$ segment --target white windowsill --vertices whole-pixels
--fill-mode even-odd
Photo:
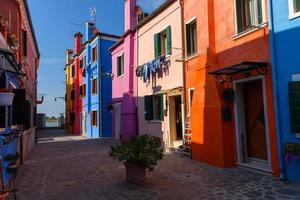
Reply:
[[[290,13],[289,16],[289,20],[292,20],[296,18],[300,17],[300,12],[293,12],[295,13]]]
[[[245,36],[252,33],[257,31],[261,29],[266,27],[268,24],[268,22],[264,22],[258,25],[256,26],[258,27],[254,27],[240,33],[237,33],[237,34],[233,36],[233,40],[236,40]]]
[[[120,78],[124,77],[124,74],[123,74],[119,76],[116,77]]]
[[[185,61],[188,61],[193,59],[197,57],[199,54],[198,52],[195,53],[186,57]]]

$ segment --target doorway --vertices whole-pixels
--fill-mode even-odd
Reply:
[[[236,133],[238,160],[239,164],[246,165],[246,166],[264,170],[271,170],[270,150],[268,125],[266,105],[265,83],[263,77],[259,77],[257,78],[252,78],[244,80],[241,80],[234,82],[235,92],[236,92],[235,97],[235,113]]]
[[[120,139],[121,123],[121,103],[117,103],[113,105],[114,115],[114,125],[115,127],[114,126],[115,132],[115,139]]]
[[[86,137],[86,114],[87,113],[83,112],[81,114],[81,133],[83,137]]]
[[[170,106],[169,114],[170,134],[169,141],[170,139],[170,147],[175,148],[177,148],[182,145],[183,133],[183,125],[182,110],[181,95],[177,95],[179,96],[169,96],[169,104],[170,102],[169,108]]]

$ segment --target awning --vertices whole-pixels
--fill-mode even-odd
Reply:
[[[232,75],[247,72],[257,69],[262,68],[268,64],[267,62],[251,62],[245,61],[234,65],[213,71],[209,72],[209,74],[214,75]]]
[[[166,94],[170,96],[175,95],[182,93],[183,88],[181,87],[176,87],[178,88],[174,88],[166,90],[161,90],[154,93],[154,95],[165,94]]]

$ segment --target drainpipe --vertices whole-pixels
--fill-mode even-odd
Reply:
[[[269,26],[270,34],[269,32],[270,38],[270,55],[272,71],[273,76],[272,80],[273,84],[273,92],[274,98],[273,96],[274,107],[275,111],[276,135],[278,146],[279,167],[280,169],[280,180],[286,180],[285,162],[283,156],[283,148],[282,150],[283,144],[283,140],[281,132],[280,119],[279,101],[278,88],[276,82],[277,78],[276,63],[276,59],[271,55],[275,55],[275,51],[276,45],[274,39],[274,26],[273,15],[274,17],[273,8],[273,2],[272,0],[268,0],[269,6],[270,6],[269,13]]]
[[[183,95],[182,99],[183,111],[183,116],[185,117],[187,113],[186,112],[186,81],[185,60],[185,43],[184,41],[185,37],[184,32],[185,28],[184,23],[184,4],[183,0],[180,0],[181,12],[181,24],[182,42],[182,66],[183,74],[182,72],[183,80],[183,89],[182,91]],[[181,121],[183,121],[183,136],[184,138],[185,124],[186,120],[185,118]]]

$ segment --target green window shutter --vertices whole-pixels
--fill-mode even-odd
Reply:
[[[149,121],[152,120],[153,120],[153,97],[151,96],[145,96],[144,99],[145,108],[144,110],[145,116],[145,120]]]
[[[163,99],[163,94],[160,94],[159,102],[160,101],[159,103],[160,107],[160,120],[163,121],[164,121],[164,99],[163,101],[164,97]]]
[[[167,54],[170,55],[172,54],[172,39],[171,26],[169,26],[166,28],[167,42],[167,48],[166,46],[167,50]]]
[[[236,0],[236,16],[237,20],[236,18],[237,24],[237,32],[239,33],[243,32],[243,9],[242,0]]]
[[[160,40],[160,34],[158,33],[154,35],[154,52],[155,58],[158,58],[159,57],[161,53]]]
[[[300,133],[300,81],[296,81],[298,82],[289,82],[289,104],[290,114],[291,132],[294,133]]]

